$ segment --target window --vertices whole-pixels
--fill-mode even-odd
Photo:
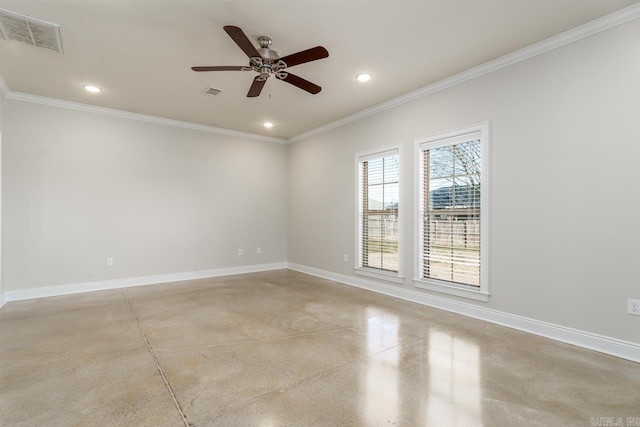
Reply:
[[[488,301],[487,247],[488,205],[487,165],[488,123],[416,141],[419,177],[417,185],[418,233],[416,286],[480,300]]]
[[[399,146],[371,153],[358,153],[357,158],[358,181],[357,214],[357,223],[358,235],[357,248],[358,252],[356,273],[398,282],[402,282],[400,275],[400,252],[399,248],[400,234],[399,220],[400,176],[400,163]]]

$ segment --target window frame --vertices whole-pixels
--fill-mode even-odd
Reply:
[[[414,139],[414,284],[416,288],[424,289],[485,302],[489,301],[489,237],[490,233],[489,226],[490,179],[489,122],[483,122],[426,137]],[[422,278],[423,230],[424,223],[422,215],[424,200],[424,176],[423,153],[427,150],[447,146],[454,145],[463,141],[467,135],[480,133],[481,159],[481,168],[480,179],[482,187],[480,198],[480,289],[474,289],[467,285],[433,279]]]
[[[403,203],[403,181],[402,177],[403,171],[402,160],[403,156],[401,143],[397,143],[392,145],[361,151],[355,153],[355,232],[355,246],[354,271],[356,274],[401,284],[404,283],[403,268],[403,262],[404,222],[401,217],[404,210]],[[361,266],[361,257],[362,221],[360,209],[360,200],[363,191],[362,184],[360,177],[362,162],[379,158],[396,152],[398,156],[398,267],[398,272],[386,271],[368,267]]]

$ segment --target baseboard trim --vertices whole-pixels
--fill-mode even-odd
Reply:
[[[8,302],[97,291],[199,279],[282,269],[288,269],[413,302],[471,317],[563,342],[640,363],[640,344],[617,339],[500,311],[480,306],[395,286],[380,283],[367,279],[345,275],[294,263],[280,262],[274,263],[147,276],[43,287],[4,292],[0,297],[0,308]]]
[[[311,275],[413,302],[471,317],[570,344],[607,354],[640,363],[640,344],[617,339],[538,320],[512,314],[480,306],[395,286],[380,283],[362,278],[350,276],[288,262],[288,269]]]
[[[18,290],[5,292],[0,299],[0,306],[7,302],[66,295],[96,291],[150,285],[172,282],[207,278],[248,273],[267,271],[287,268],[287,262],[279,262],[277,263],[263,264],[235,267],[165,274],[119,279],[62,285],[49,286]]]

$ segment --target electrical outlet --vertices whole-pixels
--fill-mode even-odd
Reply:
[[[108,266],[112,266],[113,264],[113,258],[111,257],[107,257],[106,260],[106,265]]]
[[[257,254],[261,254],[262,253],[262,249],[261,248],[257,248],[256,251]]]
[[[348,254],[344,254],[343,259],[345,263],[348,262]]]
[[[640,300],[634,299],[629,299],[627,300],[628,304],[628,314],[636,315],[640,315]]]
[[[239,256],[243,255],[243,249],[238,249],[238,255],[241,255]]]

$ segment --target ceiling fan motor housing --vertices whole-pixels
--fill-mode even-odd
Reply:
[[[259,73],[260,73],[259,80],[265,80],[270,76],[274,74],[280,78],[282,78],[283,70],[288,66],[284,62],[280,60],[277,52],[268,48],[260,48],[258,51],[262,57],[250,57],[250,65],[251,69]],[[264,38],[263,36],[259,40]]]
[[[271,49],[265,48],[259,48],[258,51],[262,57],[262,58],[275,61],[279,59],[279,56],[277,52]]]

